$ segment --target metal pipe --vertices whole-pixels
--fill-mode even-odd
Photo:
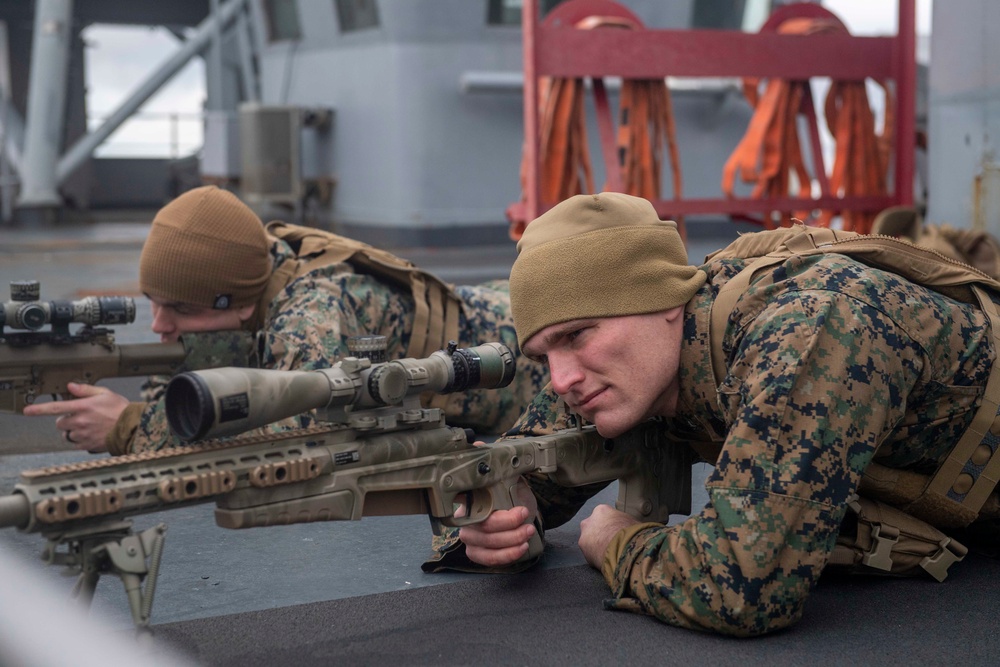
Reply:
[[[206,110],[214,111],[223,109],[222,79],[223,75],[222,40],[222,29],[219,22],[213,22],[211,40],[205,60],[207,88]],[[209,4],[211,15],[216,15],[219,10],[219,0],[210,0]]]
[[[114,111],[102,125],[76,142],[59,161],[56,170],[56,178],[59,183],[63,182],[88,159],[95,149],[102,143],[146,101],[183,68],[192,57],[201,53],[210,44],[218,21],[220,31],[225,28],[242,8],[246,4],[246,0],[230,0],[220,6],[218,16],[210,16],[200,23],[191,38],[155,72],[126,100]]]
[[[21,122],[11,103],[11,83],[8,33],[6,21],[0,21],[0,221],[6,224],[13,220],[13,200],[16,195],[16,175],[20,168],[20,152],[19,145],[12,141],[11,121]],[[23,126],[21,126],[17,141],[23,141]],[[15,151],[8,150],[13,146],[17,146]]]
[[[259,102],[259,93],[257,79],[254,67],[254,48],[248,18],[245,12],[240,12],[237,17],[235,29],[240,62],[240,69],[244,101],[249,102]]]
[[[24,207],[54,208],[62,204],[57,189],[56,166],[64,130],[70,33],[73,10],[72,0],[41,0],[36,4],[27,105],[27,124],[21,174],[21,188],[17,206]]]
[[[524,195],[525,201],[525,223],[530,222],[541,213],[540,163],[539,108],[537,39],[538,21],[538,7],[537,0],[524,0],[522,7],[522,26],[524,85],[524,100],[523,105],[525,136],[524,149],[526,154]]]
[[[916,34],[915,5],[914,0],[899,0],[898,19],[898,29],[895,54],[897,121],[895,177],[895,198],[900,205],[912,205],[914,200],[915,145],[916,141]]]
[[[3,107],[0,113],[3,117],[3,145],[5,156],[13,170],[19,175],[23,161],[22,149],[25,138],[25,121],[9,97],[2,102]]]

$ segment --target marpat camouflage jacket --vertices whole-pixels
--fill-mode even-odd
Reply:
[[[718,261],[703,266],[710,279],[686,307],[677,415],[662,422],[665,429],[707,441],[711,429],[725,436],[721,448],[697,451],[715,467],[706,481],[709,503],[678,525],[640,524],[618,552],[615,566],[604,571],[614,595],[608,606],[650,615],[673,625],[740,636],[758,635],[795,624],[834,547],[848,502],[869,462],[930,474],[958,440],[978,408],[995,355],[986,318],[977,308],[958,303],[930,290],[835,253],[793,258],[758,277],[736,305],[723,341],[728,373],[721,387],[714,380],[709,348],[709,314],[715,293],[746,264],[741,260]],[[564,489],[536,476],[530,479],[547,529],[568,521],[597,489]],[[566,426],[567,416],[558,412],[556,396],[549,390],[538,397],[509,435],[538,435]],[[453,541],[438,540],[439,551],[458,550]]]

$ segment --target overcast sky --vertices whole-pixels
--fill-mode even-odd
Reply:
[[[87,105],[92,129],[97,126],[112,112],[161,64],[179,48],[179,41],[164,28],[96,25],[85,29]],[[96,153],[103,155],[183,156],[196,150],[202,141],[201,112],[205,97],[204,66],[202,58],[194,58],[146,103],[135,118],[121,126]]]
[[[162,28],[92,26],[84,32],[87,48],[87,74],[88,108],[94,128],[126,98],[140,83],[178,48],[178,40]],[[122,126],[98,151],[98,155],[146,155],[164,156],[189,154],[200,145],[202,138],[200,114],[204,100],[204,66],[201,58],[195,58],[162,89],[145,104],[137,118]],[[898,0],[825,0],[823,4],[843,20],[853,35],[891,34],[896,32]],[[930,32],[932,0],[916,0],[917,34],[926,35]]]

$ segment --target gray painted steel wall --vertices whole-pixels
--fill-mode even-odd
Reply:
[[[463,91],[462,81],[471,73],[519,81],[522,64],[520,27],[486,25],[487,2],[464,0],[379,0],[380,28],[341,34],[333,2],[298,2],[303,37],[300,42],[259,43],[263,104],[331,107],[337,113],[331,173],[337,179],[332,216],[339,230],[373,242],[392,244],[504,238],[506,234],[505,207],[520,196],[519,172],[523,134],[521,91],[519,83],[500,90]],[[675,96],[686,196],[718,196],[723,163],[747,126],[750,108],[735,89],[727,93],[679,93]],[[681,28],[689,26],[690,2],[624,1],[650,28]],[[596,130],[592,128],[590,146],[594,162],[601,160]],[[265,39],[260,5],[254,5],[258,39]],[[598,188],[604,171],[595,164]],[[670,192],[668,175],[664,192]]]
[[[962,228],[981,227],[1000,236],[1000,93],[1000,44],[995,37],[1000,25],[1000,4],[992,0],[939,0],[934,3],[931,39],[931,63],[929,73],[929,145],[928,150],[929,196],[928,221],[936,223],[947,222]]]

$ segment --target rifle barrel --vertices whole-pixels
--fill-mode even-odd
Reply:
[[[20,493],[13,493],[11,495],[0,497],[0,528],[15,527],[20,529],[28,526],[30,517],[30,505],[28,499]]]

